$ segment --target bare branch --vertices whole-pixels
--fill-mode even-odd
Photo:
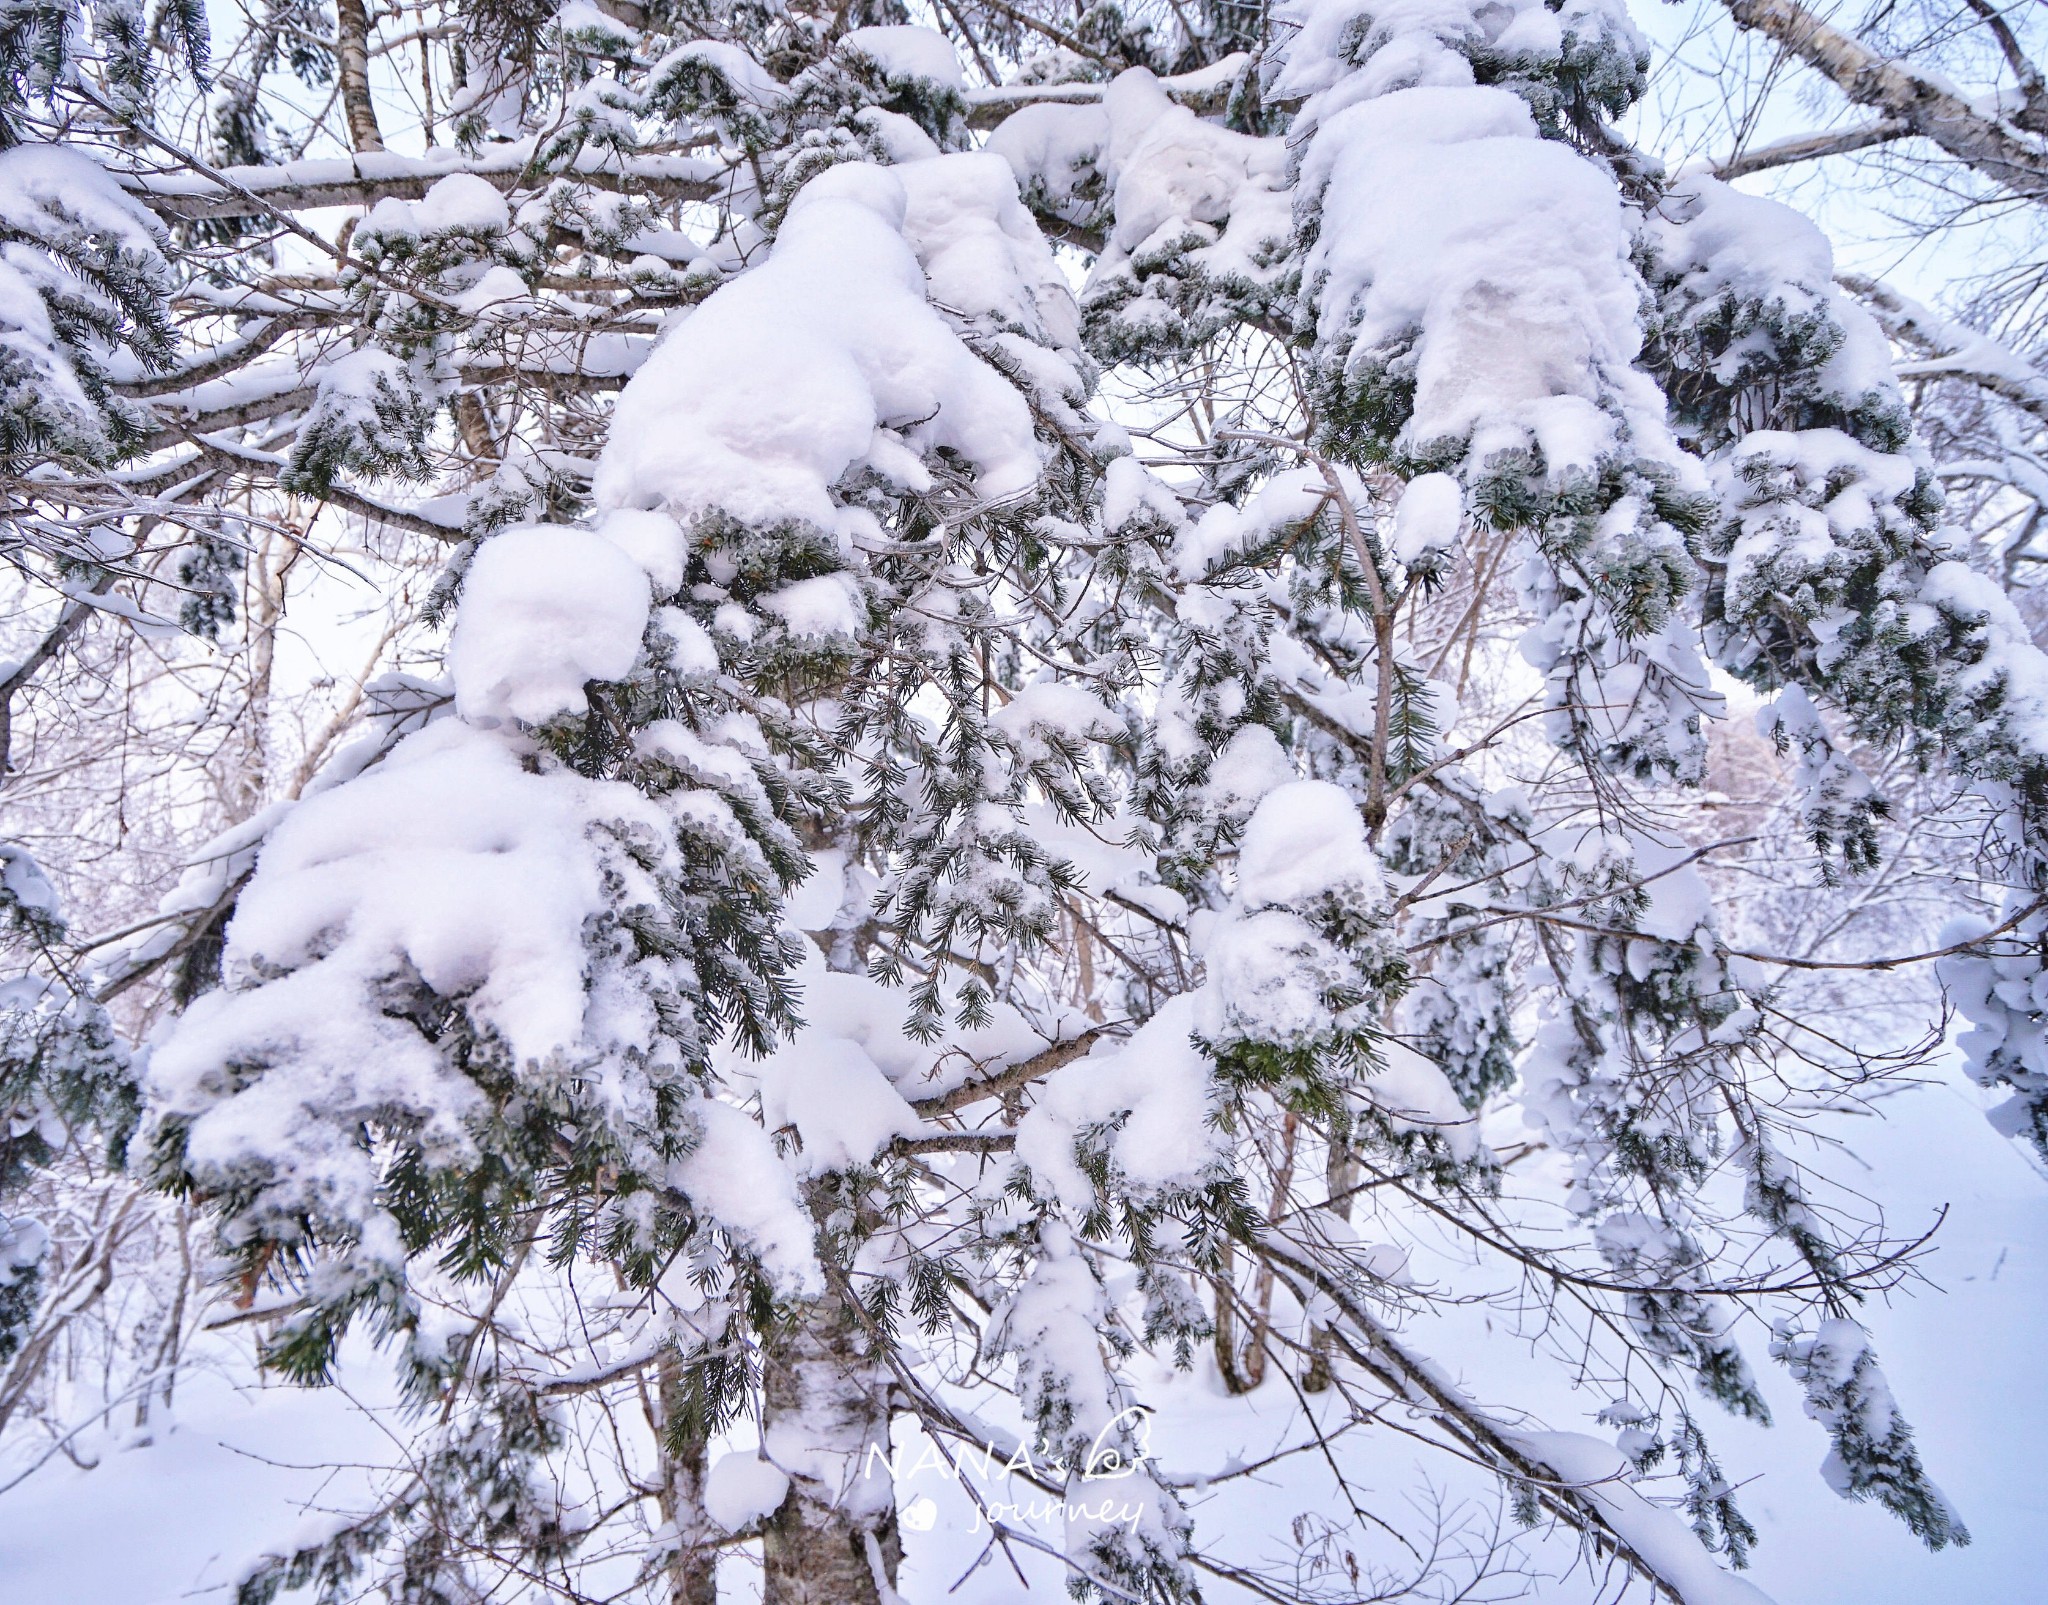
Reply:
[[[1761,33],[1834,82],[1849,99],[1902,124],[2018,197],[2037,203],[2048,199],[2048,147],[2017,124],[1985,115],[1943,78],[1917,71],[1878,53],[1858,38],[1833,27],[1794,0],[1722,0],[1739,27]]]
[[[1914,135],[1914,131],[1904,120],[1890,118],[1851,129],[1795,136],[1752,150],[1742,150],[1712,165],[1712,176],[1728,181],[1754,173],[1861,150]]]

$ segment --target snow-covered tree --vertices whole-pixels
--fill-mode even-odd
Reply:
[[[1824,1431],[1827,1483],[1890,1509],[1933,1549],[1969,1541],[1878,1366],[1869,1307],[1918,1253],[1830,1178],[1810,1123],[1939,1057],[1932,988],[1863,1001],[1870,974],[1939,968],[2001,1128],[2048,1152],[2048,671],[1993,550],[1953,524],[1893,362],[1963,338],[1882,286],[1843,286],[1812,222],[1623,137],[1652,61],[1621,0],[1289,0],[1277,7],[818,4],[305,6],[251,5],[209,45],[196,9],[24,10],[0,27],[0,369],[13,663],[0,670],[0,917],[21,977],[0,985],[0,1364],[0,1401],[62,1402],[47,1356],[116,1271],[180,1255],[144,1344],[105,1333],[107,1372],[152,1399],[190,1346],[253,1339],[262,1366],[304,1385],[394,1364],[408,1437],[357,1507],[248,1556],[239,1599],[722,1598],[751,1566],[770,1605],[942,1598],[911,1513],[924,1466],[975,1525],[979,1575],[1106,1600],[1448,1598],[1569,1533],[1587,1556],[1680,1605],[1760,1599],[1736,1576],[1756,1538],[1706,1406],[1765,1423],[1770,1360]],[[1516,1324],[1556,1385],[1518,1397],[1470,1336],[1475,1306]],[[1509,1524],[1375,1503],[1411,1463]],[[145,773],[91,741],[93,696],[117,684]],[[121,1226],[66,1227],[118,1194]]]

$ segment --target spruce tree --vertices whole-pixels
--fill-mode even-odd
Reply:
[[[409,1443],[373,1505],[249,1564],[238,1597],[461,1601],[583,1591],[709,1605],[755,1555],[769,1605],[931,1597],[896,1450],[929,1439],[969,1506],[996,1497],[965,1466],[994,1460],[1058,1518],[989,1517],[987,1559],[1102,1600],[1312,1599],[1435,1586],[1406,1533],[1371,1556],[1370,1428],[1387,1422],[1674,1601],[1733,1600],[1755,1535],[1700,1401],[1768,1423],[1757,1350],[1782,1364],[1829,1440],[1828,1484],[1886,1507],[1934,1549],[1969,1538],[1922,1462],[1861,1319],[1906,1258],[1794,1158],[1800,1092],[1926,1057],[1801,1031],[1795,988],[1828,962],[1754,950],[1721,857],[1814,899],[1853,899],[1894,850],[1884,764],[1916,765],[1985,844],[1944,871],[1994,915],[1938,941],[1977,1079],[2015,1093],[2000,1122],[2048,1149],[2041,968],[2048,663],[1944,511],[1880,330],[1837,286],[1826,239],[1789,209],[1662,166],[1616,132],[1650,65],[1620,0],[1417,7],[1341,0],[1180,13],[961,5],[451,5],[413,44],[428,104],[403,133],[369,14],[337,13],[270,5],[210,58],[194,12],[151,25],[211,94],[202,137],[159,111],[131,9],[0,21],[0,319],[0,444],[22,565],[52,601],[51,659],[92,609],[253,655],[259,529],[348,523],[435,673],[366,685],[360,732],[234,816],[143,928],[72,950],[26,850],[0,846],[0,911],[37,978],[0,991],[0,1091],[18,1135],[0,1150],[0,1352],[36,1315],[37,1227],[7,1202],[76,1130],[128,1152],[134,1172],[206,1221],[212,1296],[275,1373],[319,1386],[376,1352],[398,1367]],[[1149,1410],[1193,1395],[1189,1373],[1284,1419],[1285,1457],[1316,1455],[1343,1516],[1287,1570],[1203,1525],[1219,1472],[1153,1453]],[[1501,1270],[1613,1442],[1557,1430],[1433,1356]],[[1790,831],[1722,840],[1701,799],[1734,682],[1762,697]],[[336,95],[347,159],[286,156],[287,80]]]

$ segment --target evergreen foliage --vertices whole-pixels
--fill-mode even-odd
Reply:
[[[374,1347],[399,1367],[406,1459],[368,1509],[274,1548],[238,1578],[240,1605],[382,1592],[421,1605],[592,1591],[707,1605],[726,1550],[758,1549],[768,1603],[899,1599],[910,1484],[874,1474],[910,1421],[949,1455],[1000,1445],[1065,1516],[990,1539],[1051,1556],[1076,1597],[1180,1604],[1239,1588],[1300,1601],[1419,1593],[1433,1573],[1364,1577],[1363,1426],[1391,1421],[1684,1605],[1731,1599],[1758,1536],[1696,1402],[1768,1425],[1760,1334],[1830,1439],[1829,1486],[1888,1508],[1932,1549],[1966,1542],[1850,1310],[1911,1262],[1793,1153],[1806,1105],[1923,1064],[1931,1049],[1825,1035],[1796,1012],[1836,950],[1792,950],[1730,886],[1765,884],[1853,924],[1913,817],[1948,829],[1943,884],[1993,912],[1938,943],[1976,1077],[2017,1094],[1998,1120],[2048,1151],[2048,661],[1945,507],[1881,329],[1837,287],[1827,242],[1796,213],[1633,151],[1614,125],[1647,92],[1650,55],[1619,1],[1304,0],[1179,12],[1010,6],[458,3],[371,52],[361,11],[267,2],[213,60],[197,5],[33,4],[0,11],[0,544],[46,621],[26,674],[116,626],[228,664],[249,705],[274,693],[295,599],[342,639],[371,595],[389,623],[369,655],[440,675],[358,676],[323,736],[244,729],[192,864],[152,919],[77,941],[27,849],[0,845],[0,918],[23,977],[0,984],[0,1362],[48,1318],[45,1228],[15,1201],[66,1164],[123,1168],[203,1226],[205,1299],[286,1379],[329,1384]],[[1194,1374],[1274,1412],[1349,1508],[1286,1580],[1205,1526],[1209,1481],[1151,1452],[1146,1412]],[[1615,1449],[1468,1394],[1431,1346],[1504,1269],[1561,1377],[1603,1393]],[[1732,725],[1715,673],[1758,694],[1771,798],[1721,830]],[[353,146],[339,157],[299,102],[331,90]]]

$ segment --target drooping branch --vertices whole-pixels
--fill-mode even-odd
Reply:
[[[2002,13],[1988,0],[1965,0],[1970,10],[1982,20],[1998,42],[2001,52],[2015,75],[2024,103],[2012,120],[2033,132],[2048,132],[2048,84],[2039,67],[2028,57]]]
[[[1682,1605],[1687,1595],[1655,1558],[1630,1542],[1613,1517],[1618,1498],[1604,1497],[1591,1486],[1561,1475],[1533,1452],[1526,1436],[1496,1422],[1426,1361],[1414,1355],[1354,1297],[1351,1289],[1320,1267],[1276,1244],[1266,1243],[1263,1250],[1304,1305],[1314,1296],[1328,1301],[1343,1318],[1333,1330],[1351,1361],[1397,1399],[1434,1421],[1466,1455],[1528,1489],[1541,1507],[1581,1534],[1597,1549],[1624,1563],[1661,1597]]]

